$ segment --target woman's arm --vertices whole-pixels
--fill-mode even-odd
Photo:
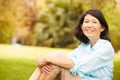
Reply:
[[[45,56],[44,56],[40,58],[39,58],[37,63],[38,67],[41,67],[47,64],[53,64],[67,69],[71,69],[74,65],[73,61],[71,60],[73,59],[71,59],[66,56],[65,57],[65,53],[63,57],[63,54],[62,54],[58,56],[49,55]]]

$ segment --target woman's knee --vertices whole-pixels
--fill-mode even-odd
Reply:
[[[61,72],[61,68],[59,66],[53,65],[52,66],[52,72],[56,74],[60,73]]]

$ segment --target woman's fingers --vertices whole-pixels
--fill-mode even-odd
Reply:
[[[44,74],[45,73],[49,74],[52,70],[52,66],[50,65],[46,65],[42,67],[41,70]]]

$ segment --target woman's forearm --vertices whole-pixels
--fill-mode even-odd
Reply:
[[[71,59],[64,56],[65,57],[59,56],[54,57],[56,56],[46,56],[46,62],[49,63],[59,66],[64,68],[71,69],[74,65],[73,61]]]

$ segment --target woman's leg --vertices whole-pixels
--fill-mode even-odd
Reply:
[[[53,65],[52,64],[52,68],[53,68],[51,72],[47,75],[45,80],[60,80],[59,75],[61,71],[61,68],[57,66]],[[42,80],[42,79],[41,78],[41,80]]]
[[[73,76],[70,72],[69,70],[62,68],[61,71],[61,80],[80,80],[80,77],[77,75]]]
[[[36,68],[36,69],[30,77],[29,80],[38,80],[40,77],[41,73],[39,68]]]
[[[33,73],[29,79],[30,80],[46,80],[46,77],[49,75],[46,73],[42,73],[39,68],[36,68],[36,69]]]
[[[57,67],[59,66],[52,65],[53,67],[53,69],[51,73],[47,74],[43,74],[41,75],[39,80],[80,80],[80,77],[78,75],[74,76],[71,74],[69,70],[63,68]]]
[[[34,72],[32,75],[29,80],[79,80],[77,76],[77,79],[76,78],[74,78],[74,76],[71,75],[71,73],[67,69],[63,69],[59,67],[54,65],[51,66],[53,67],[52,72],[48,74],[45,73],[41,73],[40,69],[38,68]],[[63,52],[58,52],[58,53],[49,54],[49,55],[53,55],[53,56],[59,56],[59,57],[62,56],[62,57],[66,57],[66,55]],[[59,74],[61,74],[59,75]],[[61,72],[62,71],[62,72]],[[76,76],[75,77],[76,77]]]
[[[52,65],[52,69],[53,68],[51,72],[49,74],[45,73],[42,73],[38,67],[33,73],[29,79],[30,80],[60,80],[58,76],[58,75],[60,72],[61,71],[59,67],[54,65]]]
[[[78,75],[74,76],[70,73],[70,71],[64,68],[63,68],[53,65],[53,70],[45,80],[80,80],[80,77]],[[67,57],[65,56],[67,55],[62,52],[57,52],[55,53],[50,54],[50,55],[62,57],[60,56],[65,57]]]
[[[53,69],[51,73],[46,76],[45,80],[80,80],[80,77],[78,75],[74,76],[71,74],[69,70],[63,68],[53,65],[52,64],[53,68]],[[42,80],[44,79],[39,79]]]
[[[46,73],[41,73],[40,77],[38,77],[40,78],[36,80],[46,80],[46,78],[48,74]]]

